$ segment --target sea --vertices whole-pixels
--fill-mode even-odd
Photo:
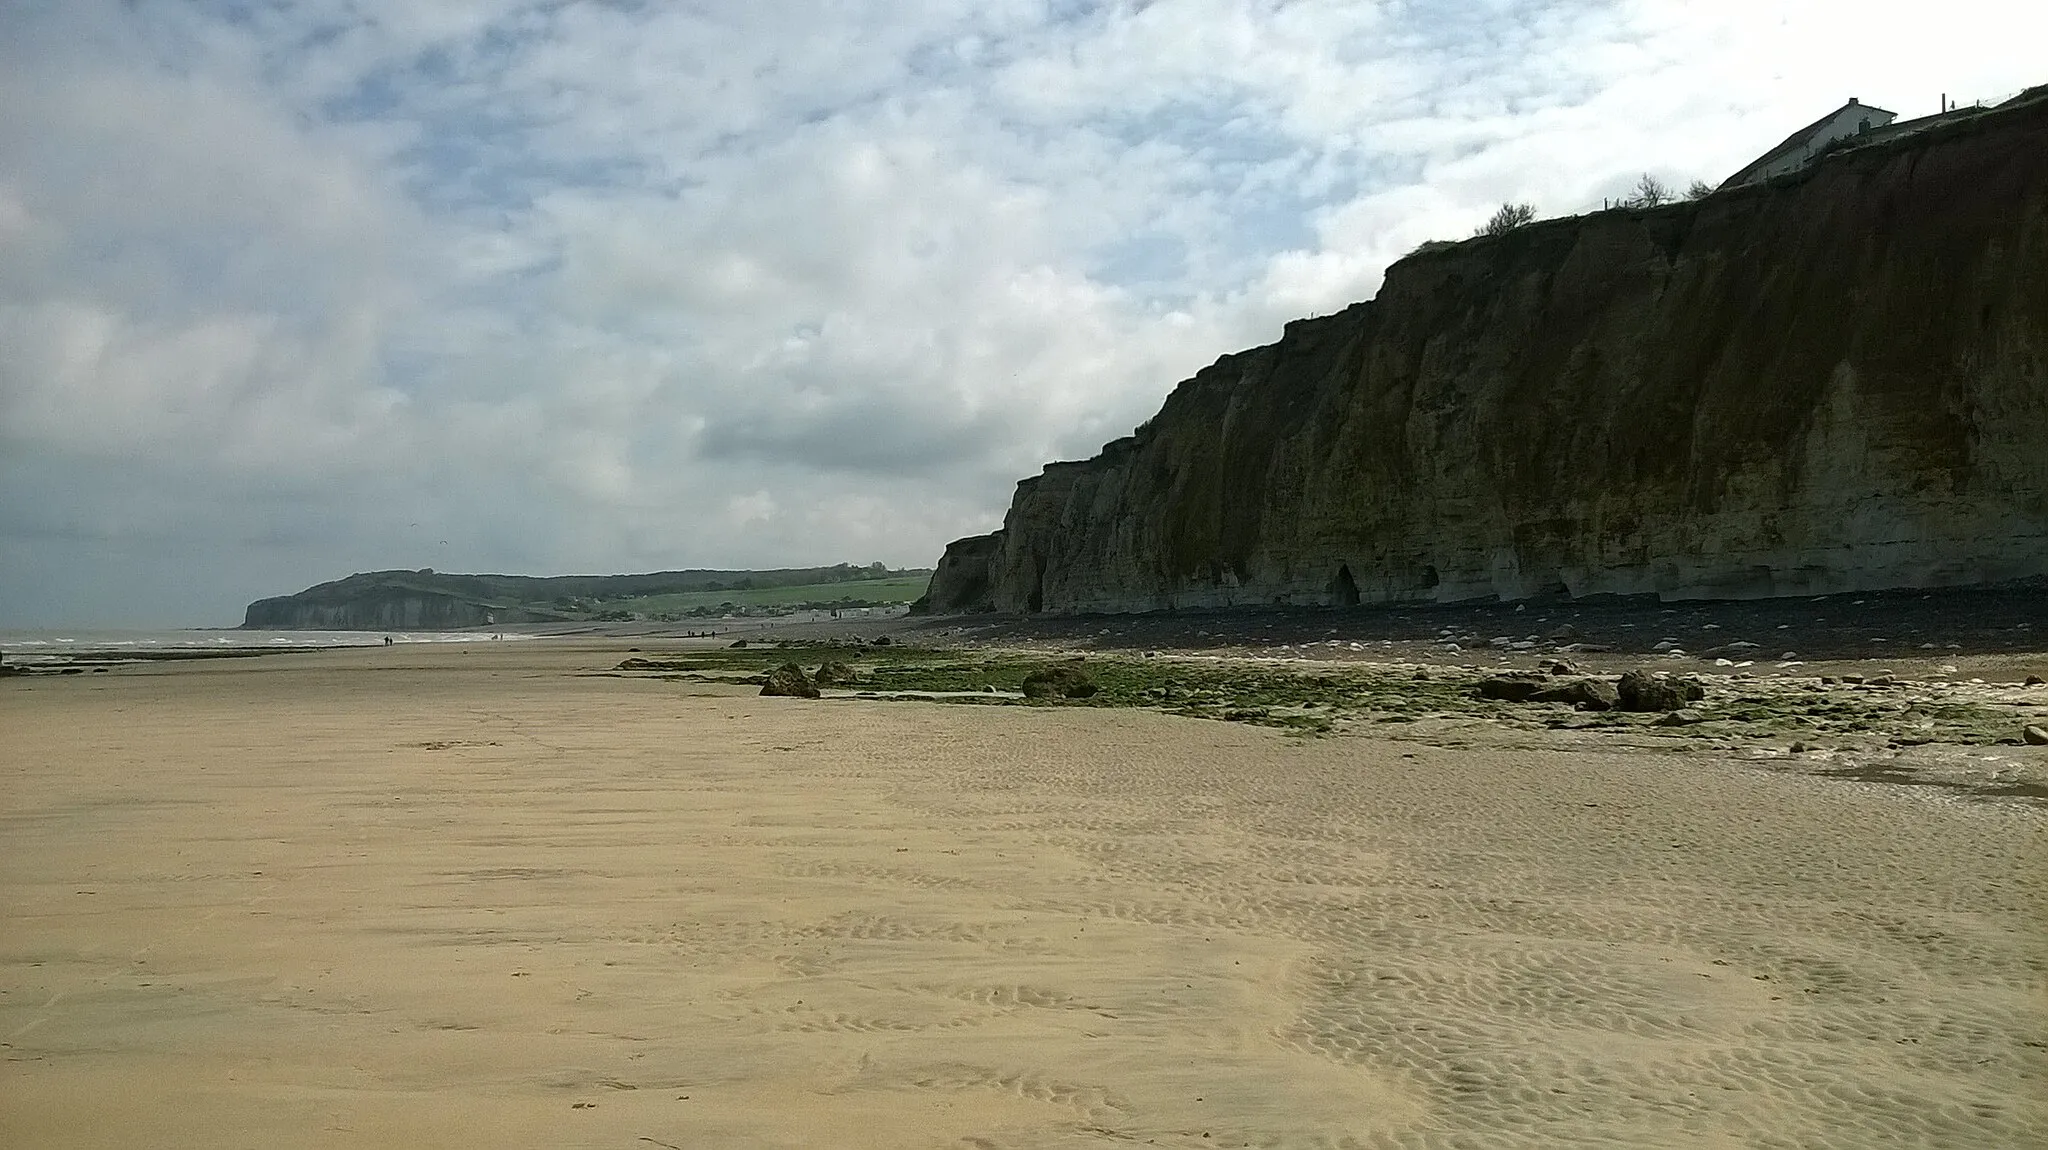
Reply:
[[[510,631],[289,631],[209,629],[0,629],[0,654],[7,662],[26,665],[42,662],[61,662],[80,655],[174,656],[177,652],[378,646],[389,639],[394,643],[469,643],[529,639],[541,636]]]

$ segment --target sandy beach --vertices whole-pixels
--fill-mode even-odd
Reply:
[[[553,641],[286,654],[0,681],[0,1044],[0,1145],[26,1147],[1048,1147],[1114,1145],[1301,1147],[2016,1147],[2048,1144],[2048,815],[2036,805],[1763,770],[1728,757],[1289,734],[1141,711],[760,698],[749,688],[606,676],[623,644]]]

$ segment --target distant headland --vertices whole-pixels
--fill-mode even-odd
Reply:
[[[243,629],[335,630],[436,629],[531,623],[661,621],[752,614],[783,614],[797,610],[891,606],[908,603],[925,593],[930,570],[891,569],[880,563],[858,566],[844,563],[828,567],[763,570],[684,570],[622,575],[529,576],[492,574],[442,574],[430,569],[359,573],[310,587],[294,594],[261,599],[247,606]]]

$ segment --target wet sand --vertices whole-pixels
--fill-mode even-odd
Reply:
[[[756,698],[748,690],[587,675],[618,662],[621,644],[533,643],[290,654],[0,681],[0,1043],[0,1144],[11,1146],[1475,1146],[2016,1146],[2048,1143],[2048,822],[2040,807],[1770,771],[1713,756],[1356,738],[1301,740],[1265,729],[1134,712]]]

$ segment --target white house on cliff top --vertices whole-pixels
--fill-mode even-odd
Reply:
[[[1720,186],[1724,189],[1761,181],[1803,168],[1812,162],[1837,141],[1869,133],[1890,124],[1895,118],[1895,112],[1860,104],[1853,96],[1840,108],[1795,132],[1781,143],[1724,181]]]

